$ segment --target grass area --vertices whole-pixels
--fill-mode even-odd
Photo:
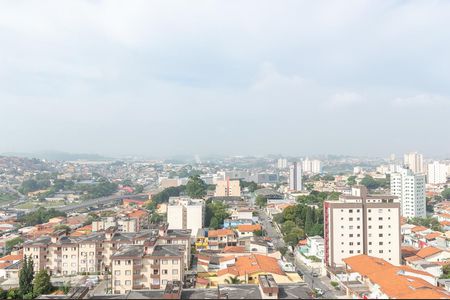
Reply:
[[[10,202],[15,200],[19,198],[18,197],[17,195],[14,195],[6,193],[0,193],[0,202]]]
[[[51,208],[65,206],[65,201],[52,201],[44,202],[34,201],[30,201],[16,206],[16,208],[21,209],[33,209],[33,208],[41,206],[47,208]]]

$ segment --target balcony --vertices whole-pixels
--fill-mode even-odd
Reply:
[[[152,274],[151,273],[150,278],[155,279],[159,279],[160,278],[160,274]]]
[[[133,274],[133,278],[136,279],[142,279],[143,278],[143,274]]]
[[[135,284],[134,286],[133,284],[133,289],[143,289],[144,287],[144,285],[142,284]]]
[[[133,268],[137,270],[141,270],[143,267],[143,265],[141,264],[135,264],[134,263]]]
[[[159,269],[160,267],[159,263],[153,263],[155,264],[151,264],[150,267],[153,269]]]
[[[159,290],[160,289],[160,285],[156,285],[152,284],[150,285],[150,289],[154,289]]]

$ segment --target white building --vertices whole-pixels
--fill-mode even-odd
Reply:
[[[415,173],[423,173],[425,172],[423,159],[423,155],[416,152],[410,152],[412,153],[408,153],[404,154],[404,165],[410,169]]]
[[[292,191],[301,191],[302,189],[302,168],[301,163],[295,162],[289,168],[289,189]]]
[[[167,207],[167,220],[169,224],[168,229],[190,229],[193,236],[197,234],[197,230],[204,227],[205,209],[205,204],[204,200],[200,199],[192,199],[188,197],[171,197],[169,200],[169,204]]]
[[[414,174],[412,170],[408,169],[402,169],[400,172],[391,174],[391,179],[390,183],[391,189],[391,194],[399,197],[401,205],[401,215],[408,218],[417,217],[426,217],[426,205],[425,174]]]
[[[440,163],[437,161],[432,162],[434,163],[428,164],[428,171],[427,182],[431,184],[445,184],[447,181],[447,176],[448,166],[445,164]]]
[[[277,168],[280,169],[286,169],[287,167],[287,159],[285,158],[279,158],[277,162]]]
[[[305,173],[318,174],[322,173],[322,162],[319,160],[309,160],[307,157],[306,159],[302,161],[302,171]]]
[[[401,244],[400,231],[400,204],[396,196],[386,195],[368,195],[365,187],[360,186],[352,189],[352,195],[341,195],[339,201],[324,201],[324,217],[325,263],[328,267],[335,268],[343,265],[343,259],[357,255],[364,254],[381,258],[395,265],[400,265],[401,261],[401,255],[400,248]]]
[[[216,183],[216,187],[214,196],[218,197],[218,196],[222,197],[227,196],[241,197],[240,181],[238,180],[231,180],[228,178],[224,180],[218,180]]]

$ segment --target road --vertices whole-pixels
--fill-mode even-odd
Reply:
[[[335,290],[331,285],[329,278],[325,276],[319,277],[312,277],[313,270],[302,262],[295,258],[293,254],[289,250],[285,256],[286,260],[292,263],[296,266],[297,270],[299,270],[304,274],[303,279],[312,289],[319,288],[325,293],[321,296],[324,298],[336,298],[343,295],[343,293]],[[285,247],[286,245],[282,237],[282,234],[270,222],[270,220],[264,210],[259,209],[258,211],[260,220],[260,224],[262,225],[266,232],[268,237],[272,239],[274,245],[274,249],[281,247]]]
[[[63,207],[64,208],[58,208],[58,210],[65,212],[69,212],[78,210],[84,208],[93,206],[106,204],[115,202],[116,201],[120,201],[127,198],[133,198],[142,196],[146,196],[148,194],[139,194],[135,195],[115,195],[99,198],[84,201],[81,203],[76,205]]]

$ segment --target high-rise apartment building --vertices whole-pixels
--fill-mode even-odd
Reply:
[[[239,180],[231,180],[228,178],[224,179],[226,180],[218,180],[216,183],[216,187],[214,196],[219,197],[228,197],[226,196],[240,197],[241,195],[240,182]]]
[[[286,169],[288,165],[287,164],[287,159],[285,158],[279,158],[277,162],[277,168],[280,169]]]
[[[319,160],[309,160],[307,157],[306,159],[302,161],[302,171],[305,173],[319,174],[322,173],[322,162]]]
[[[167,221],[169,225],[168,229],[190,229],[192,236],[196,236],[198,229],[202,228],[204,227],[205,209],[205,204],[204,200],[200,199],[192,199],[188,197],[171,197],[169,200],[169,204],[167,207]]]
[[[437,161],[432,162],[434,163],[428,164],[427,177],[427,182],[431,184],[443,184],[447,182],[447,176],[448,166]]]
[[[423,155],[416,152],[410,152],[412,153],[408,153],[404,154],[404,165],[417,174],[418,173],[424,173],[425,171],[423,159]]]
[[[424,174],[414,174],[412,170],[408,169],[401,169],[400,172],[391,174],[390,185],[392,194],[399,197],[401,205],[401,215],[408,218],[417,217],[426,217],[426,211],[425,176]]]
[[[289,189],[292,191],[301,191],[302,189],[302,167],[301,163],[297,162],[294,162],[289,168]]]
[[[395,265],[400,265],[401,261],[400,214],[400,204],[396,196],[386,195],[368,195],[366,187],[360,186],[352,188],[352,195],[341,195],[338,201],[324,201],[324,229],[325,251],[325,264],[332,269],[343,265],[343,259],[353,256],[363,254],[381,258]]]

